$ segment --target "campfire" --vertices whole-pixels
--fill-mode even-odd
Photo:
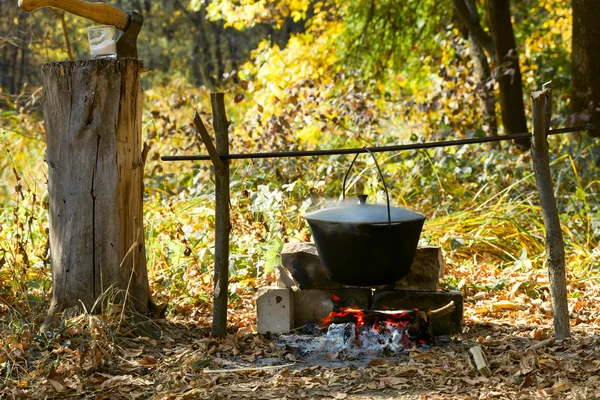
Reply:
[[[427,312],[416,309],[406,310],[365,310],[357,308],[345,307],[333,311],[319,323],[322,330],[326,330],[328,337],[341,339],[341,347],[337,350],[344,350],[353,346],[359,346],[363,348],[381,348],[389,351],[396,352],[416,346],[428,344],[433,340],[432,321],[450,313],[455,310],[455,305],[453,301],[439,309]],[[339,296],[331,295],[334,302],[340,302]]]
[[[438,289],[438,282],[443,273],[443,259],[440,247],[418,248],[408,276],[395,281],[392,276],[389,283],[381,286],[349,286],[330,277],[324,267],[314,243],[289,243],[284,246],[282,253],[282,265],[275,267],[277,285],[259,288],[257,302],[258,331],[264,334],[278,334],[275,344],[306,360],[326,356],[325,362],[332,360],[365,360],[383,355],[388,356],[401,356],[404,351],[413,347],[430,345],[436,337],[458,334],[462,331],[463,299],[461,291],[446,291]],[[365,266],[365,274],[370,273],[371,263]]]

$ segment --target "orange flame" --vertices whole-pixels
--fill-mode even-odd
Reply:
[[[412,323],[417,310],[400,310],[396,311],[388,311],[384,317],[380,319],[379,316],[372,320],[372,329],[379,333],[384,329],[389,331],[394,327],[404,327]],[[328,316],[321,320],[320,326],[323,328],[330,324],[340,320],[344,320],[347,322],[353,322],[357,328],[360,328],[366,324],[365,312],[361,309],[349,307],[343,307],[339,311],[333,310]],[[337,296],[332,294],[331,296],[334,301]]]
[[[361,309],[353,308],[346,307],[341,309],[340,311],[333,311],[326,317],[321,321],[321,326],[323,327],[328,325],[332,323],[337,318],[341,318],[350,316],[354,323],[359,329],[364,323],[364,314]]]

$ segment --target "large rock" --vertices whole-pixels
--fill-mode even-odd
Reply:
[[[283,266],[290,274],[297,283],[300,289],[338,289],[346,286],[332,280],[328,277],[321,261],[314,243],[299,242],[301,243],[285,243],[281,254]],[[424,291],[437,291],[439,278],[443,277],[444,265],[441,247],[424,247],[417,249],[409,275],[395,283],[392,281],[385,289],[394,289]],[[283,286],[291,287],[294,285],[279,283]]]
[[[439,280],[444,275],[444,262],[441,247],[423,247],[417,249],[411,268],[410,274],[395,283],[395,288],[402,290],[427,291],[437,291]]]
[[[344,286],[332,280],[328,277],[318,254],[315,243],[299,242],[297,243],[285,243],[281,254],[283,267],[287,269],[298,284],[300,289],[337,289]]]

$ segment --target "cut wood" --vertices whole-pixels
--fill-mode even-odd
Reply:
[[[146,314],[152,307],[146,265],[143,228],[143,187],[144,149],[141,138],[142,116],[142,92],[140,84],[141,61],[131,59],[115,59],[49,63],[42,66],[42,81],[44,88],[43,114],[46,128],[49,202],[49,234],[53,287],[49,317],[56,312],[82,304],[89,311],[100,311],[99,307],[94,308],[96,300],[111,287],[116,288],[116,300],[123,299],[125,291],[137,311]]]
[[[469,351],[472,355],[475,363],[475,367],[482,376],[489,377],[493,374],[492,373],[487,360],[481,346],[477,345],[470,348]]]

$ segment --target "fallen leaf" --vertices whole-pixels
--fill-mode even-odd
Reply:
[[[62,383],[58,381],[51,379],[48,378],[47,380],[52,386],[57,393],[62,393],[68,390],[68,388]]]
[[[473,297],[473,299],[478,300],[483,300],[487,297],[487,293],[485,292],[477,292]]]
[[[481,376],[474,378],[464,377],[461,379],[465,382],[471,385],[479,385],[482,383],[489,381],[489,379],[483,376]]]
[[[513,296],[515,295],[520,288],[524,282],[522,281],[518,282],[516,282],[512,287],[510,291],[510,295]]]
[[[572,385],[570,382],[557,382],[550,388],[549,392],[554,393],[561,393],[571,389]]]
[[[62,377],[56,370],[54,367],[52,367],[47,377],[47,380],[52,386],[57,393],[62,393],[68,390],[68,388]]]
[[[594,372],[600,369],[600,361],[596,360],[593,361],[589,360],[583,360],[578,363],[579,367],[583,370],[587,372]]]
[[[532,335],[533,339],[538,340],[544,339],[542,338],[546,335],[544,335],[544,330],[542,329],[536,329],[532,331]]]
[[[100,389],[103,390],[123,385],[130,385],[134,382],[133,381],[132,375],[118,375],[120,376],[115,376],[105,381],[100,385]]]
[[[502,300],[492,304],[492,308],[494,311],[507,310],[522,310],[523,308],[524,307],[520,305],[507,300]]]
[[[387,378],[382,378],[382,379],[385,383],[391,385],[389,386],[394,386],[404,384],[410,381],[406,378],[398,377],[385,377]]]
[[[146,358],[137,361],[138,363],[139,364],[146,367],[152,367],[156,365],[157,364],[157,360],[149,356],[144,357]]]
[[[374,359],[369,362],[369,366],[373,367],[382,366],[392,366],[394,365],[393,362],[387,359],[383,358],[377,358],[379,359]]]
[[[126,348],[121,349],[120,352],[123,357],[130,358],[134,358],[139,356],[143,353],[144,347],[142,346],[143,347],[135,348],[130,348],[124,349]]]

